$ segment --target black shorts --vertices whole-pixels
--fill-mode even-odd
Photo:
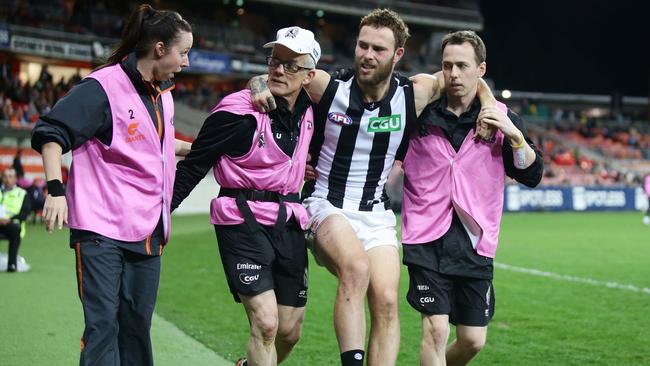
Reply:
[[[273,227],[259,225],[261,229],[255,232],[251,232],[246,224],[236,225],[215,225],[216,233],[220,255],[230,290],[236,302],[242,302],[238,295],[249,296],[254,296],[274,288],[277,304],[295,307],[304,307],[307,301],[308,259],[303,230],[294,221],[290,221],[283,230],[279,230]]]
[[[413,264],[407,264],[409,275],[409,289],[407,295],[407,300],[414,309],[426,315],[439,315],[448,314],[451,323],[456,325],[479,326],[486,326],[493,316],[495,309],[495,300],[492,279],[478,279],[467,277],[447,275]]]

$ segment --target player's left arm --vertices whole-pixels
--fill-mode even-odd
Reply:
[[[415,96],[416,113],[418,117],[426,106],[432,102],[440,98],[441,94],[444,90],[444,78],[441,70],[438,73],[432,74],[420,73],[409,78],[413,84],[414,98]]]
[[[477,87],[477,96],[479,100],[482,107],[483,108],[495,107],[497,102],[492,92],[487,84],[483,78],[479,78],[479,81]],[[474,136],[480,138],[487,140],[491,140],[494,136],[495,132],[495,127],[489,125],[485,123],[481,122],[481,120],[477,118],[475,131]]]
[[[485,106],[485,107],[496,106],[496,99],[488,85],[483,78],[479,78],[477,89],[477,95],[482,107]]]

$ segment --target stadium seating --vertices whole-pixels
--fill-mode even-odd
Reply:
[[[611,116],[607,113],[599,118],[588,117],[580,106],[565,106],[561,108],[533,101],[524,101],[520,104],[510,100],[507,104],[518,111],[531,125],[531,136],[544,153],[547,167],[542,185],[637,185],[644,174],[650,172],[650,141],[650,128],[629,123],[640,116]],[[193,25],[195,36],[195,49],[211,50],[256,63],[263,63],[265,52],[259,46],[268,40],[273,29],[285,24],[284,20],[268,16],[269,4],[246,4],[246,11],[240,11],[234,1],[216,8],[207,3],[177,8]],[[129,1],[118,4],[109,1],[77,2],[53,2],[44,0],[22,1],[0,0],[0,20],[8,23],[118,39],[124,16],[139,2]],[[34,83],[23,83],[7,64],[2,64],[0,72],[0,128],[29,131],[40,115],[48,112],[52,105],[69,90],[79,77],[68,80],[55,80],[46,72]],[[244,87],[249,75],[237,75],[225,78],[207,77],[203,75],[182,73],[176,80],[175,99],[188,118],[178,115],[177,138],[192,140],[198,131],[202,117],[215,106],[223,96]],[[339,15],[317,20],[314,10],[296,9],[291,10],[300,25],[316,30],[323,52],[321,67],[333,69],[351,63],[350,54],[354,46],[353,38],[345,37],[346,29],[355,29],[359,17]],[[416,27],[412,27],[413,36],[407,45],[409,50],[398,66],[404,72],[432,71],[436,66],[432,61],[437,46]],[[409,8],[424,12],[435,8],[459,19],[477,11],[477,1],[438,1],[417,1]],[[40,158],[35,152],[29,151],[23,156],[27,177],[31,179],[43,176]],[[0,140],[0,168],[11,164],[15,151],[13,145],[3,146]],[[357,5],[371,7],[374,2],[362,1]],[[348,1],[336,0],[331,2],[345,7]],[[401,6],[402,2],[390,2],[392,6]]]

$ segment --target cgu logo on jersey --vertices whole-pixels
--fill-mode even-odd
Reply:
[[[138,130],[139,123],[137,122],[133,122],[128,125],[127,130],[128,135],[125,139],[127,143],[130,143],[138,141],[145,140],[145,136],[141,133]]]
[[[260,275],[258,274],[253,275],[245,273],[240,273],[239,275],[239,279],[243,284],[248,285],[255,281],[256,281],[259,279]]]
[[[331,112],[330,114],[329,112],[327,119],[331,122],[344,126],[348,126],[352,124],[353,122],[351,117],[343,113],[337,112]]]
[[[401,114],[397,114],[393,115],[380,117],[371,117],[369,120],[368,129],[367,131],[372,133],[381,132],[386,132],[397,131],[401,130],[402,126],[401,118]]]

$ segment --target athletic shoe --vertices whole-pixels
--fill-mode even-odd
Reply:
[[[648,216],[644,216],[643,219],[643,224],[648,225],[650,224],[650,217]]]
[[[22,256],[17,256],[17,267],[8,268],[8,259],[6,254],[0,251],[0,271],[15,272],[25,272],[30,271],[31,267]]]
[[[241,358],[237,360],[235,366],[248,366],[247,359],[245,358]]]

